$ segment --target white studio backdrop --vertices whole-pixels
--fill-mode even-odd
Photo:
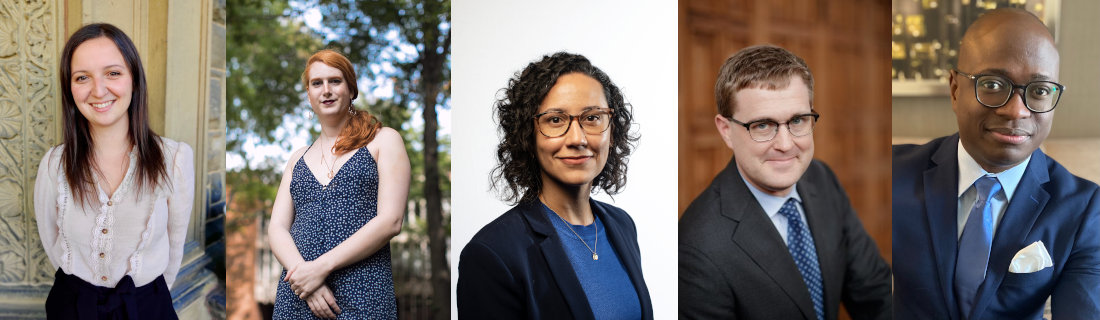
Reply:
[[[497,96],[514,74],[545,55],[560,51],[582,54],[607,74],[622,91],[627,102],[633,106],[634,129],[641,137],[630,159],[626,187],[613,197],[601,192],[593,198],[618,206],[631,215],[637,225],[643,272],[657,319],[675,319],[677,308],[677,105],[677,9],[675,1],[646,2],[624,1],[460,1],[452,2],[452,195],[451,298],[452,318],[457,318],[455,290],[458,277],[459,253],[479,229],[512,207],[490,190],[490,172],[496,164],[495,153],[499,138],[492,108]]]

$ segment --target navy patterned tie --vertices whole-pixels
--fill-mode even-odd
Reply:
[[[974,183],[977,193],[977,199],[972,208],[968,217],[959,241],[958,254],[956,264],[954,289],[960,310],[964,319],[969,317],[975,300],[977,291],[985,277],[992,239],[993,230],[992,209],[990,199],[1002,188],[996,177],[984,176]]]
[[[823,301],[823,289],[822,278],[813,238],[808,228],[803,222],[796,207],[799,203],[794,198],[790,198],[778,212],[788,219],[788,249],[807,287],[814,306],[815,312],[819,320],[824,320]]]

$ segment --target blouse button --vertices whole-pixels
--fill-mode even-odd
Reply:
[[[113,205],[113,201],[109,200],[107,204],[108,206],[112,206]]]
[[[108,233],[108,229],[105,228],[101,230],[102,235],[103,234],[107,234]]]
[[[101,279],[103,281],[107,281],[107,277],[106,276],[102,276]]]
[[[102,258],[106,257],[105,256],[105,253],[101,253],[103,252],[99,253],[99,257]]]

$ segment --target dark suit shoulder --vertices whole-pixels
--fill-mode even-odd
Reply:
[[[727,234],[739,223],[728,216],[722,214],[722,210],[736,210],[732,208],[722,208],[722,198],[726,197],[736,202],[749,201],[756,201],[744,183],[731,159],[731,164],[716,176],[712,182],[688,207],[684,212],[679,221],[679,239],[681,244],[702,243],[713,241],[713,236],[717,234]],[[798,182],[799,188],[813,188],[828,193],[830,198],[838,196],[846,197],[834,173],[824,162],[813,159]]]
[[[938,151],[947,141],[957,141],[957,135],[951,135],[938,138],[930,141],[922,145],[910,144],[901,144],[892,146],[892,163],[895,170],[899,168],[910,169],[917,167],[923,168],[928,166],[929,161],[934,153]]]
[[[819,187],[827,185],[832,186],[832,185],[839,186],[839,182],[835,174],[828,165],[821,161],[814,159],[811,162],[806,171],[798,182],[801,185],[809,185],[815,187]]]
[[[636,226],[631,216],[622,209],[610,204],[595,200],[591,200],[592,204],[596,207],[595,209],[604,213],[603,222],[608,228],[615,228],[619,230],[628,231],[632,234],[636,234]]]
[[[1050,181],[1044,185],[1044,189],[1051,193],[1052,199],[1067,199],[1083,197],[1087,196],[1090,197],[1100,191],[1100,187],[1095,182],[1082,178],[1071,173],[1055,160],[1046,155],[1040,151],[1036,151],[1036,156],[1044,157]],[[1036,161],[1033,157],[1032,161]]]
[[[728,180],[732,183],[742,183],[737,175],[736,169],[727,168],[718,174],[707,188],[695,198],[685,210],[678,222],[678,237],[680,245],[694,246],[713,241],[719,241],[711,238],[717,234],[728,234],[736,224],[733,220],[721,214],[721,198],[718,185],[724,180]],[[732,181],[735,177],[738,181]]]
[[[482,246],[484,250],[491,251],[499,255],[503,252],[510,253],[517,253],[527,247],[532,241],[532,230],[523,215],[527,211],[533,206],[521,204],[507,211],[480,229],[463,249],[461,256],[464,257],[467,255],[467,249],[472,245]],[[504,254],[506,256],[515,256],[511,254]]]
[[[713,183],[690,203],[679,220],[679,233],[682,237],[686,230],[691,230],[709,224],[714,218],[721,218],[718,214],[720,209],[719,196],[717,188]]]

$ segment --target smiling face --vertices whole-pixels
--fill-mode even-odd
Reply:
[[[313,62],[309,67],[307,78],[307,88],[309,101],[312,107],[313,111],[319,115],[333,115],[346,114],[351,102],[351,94],[347,82],[344,78],[342,72],[338,69],[321,62]]]
[[[746,180],[758,189],[767,193],[779,196],[785,196],[806,170],[813,156],[814,146],[812,133],[799,137],[792,136],[786,125],[780,125],[774,139],[762,142],[754,141],[743,126],[731,122],[721,115],[716,115],[715,120],[719,132],[728,146],[733,150],[736,164],[739,171]],[[811,112],[809,90],[801,77],[792,76],[788,85],[782,89],[745,88],[735,93],[733,98],[737,107],[733,111],[732,118],[743,123],[767,119],[783,123],[795,116]]]
[[[1007,103],[999,108],[985,107],[974,96],[974,80],[953,72],[950,83],[952,106],[957,118],[961,143],[968,153],[988,172],[1001,172],[1024,161],[1037,149],[1049,134],[1054,112],[1034,113],[1027,109],[1020,95],[1020,90],[1015,90]],[[1058,81],[1059,55],[1047,30],[1035,18],[1024,13],[1009,11],[1001,11],[988,14],[970,27],[961,47],[958,65],[959,71],[971,74],[990,74],[1003,76],[1020,85],[1037,80]]]
[[[543,187],[555,184],[587,188],[603,169],[607,161],[610,144],[610,129],[597,134],[588,134],[582,129],[575,118],[565,135],[558,137],[547,137],[536,130],[535,135],[537,156],[542,172]],[[592,77],[578,73],[570,73],[559,77],[542,102],[536,113],[551,111],[559,111],[576,116],[595,108],[607,108],[608,106],[602,85]]]
[[[120,51],[113,41],[106,37],[100,37],[86,41],[78,46],[73,52],[71,63],[70,86],[74,102],[82,115],[87,119],[92,128],[103,128],[120,125],[128,125],[128,113],[133,91],[133,82],[132,75]]]

